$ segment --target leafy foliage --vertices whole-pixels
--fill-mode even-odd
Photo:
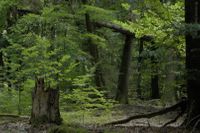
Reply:
[[[112,108],[114,103],[114,101],[110,99],[106,99],[105,96],[104,92],[102,91],[97,90],[96,88],[90,85],[91,80],[91,76],[87,75],[83,75],[85,76],[80,76],[76,78],[73,81],[73,85],[76,87],[71,91],[73,92],[64,95],[62,100],[66,102],[68,106],[67,108],[70,110],[71,109],[83,110],[87,111],[95,109],[101,109],[108,110]]]
[[[129,0],[120,0],[114,1],[100,0],[89,0],[84,6],[82,1],[77,0],[42,1],[44,0],[30,1],[4,0],[0,0],[0,12],[1,16],[0,25],[0,50],[3,54],[4,65],[0,73],[1,82],[0,105],[0,111],[15,113],[18,108],[14,103],[21,95],[21,102],[17,105],[21,105],[22,113],[27,113],[30,109],[31,96],[31,91],[34,87],[34,80],[41,77],[45,79],[45,84],[47,87],[59,88],[61,93],[61,100],[60,100],[62,111],[77,110],[108,110],[116,103],[108,98],[114,98],[116,91],[121,60],[121,52],[123,51],[124,35],[115,31],[106,28],[92,27],[94,31],[90,33],[87,32],[85,21],[85,13],[90,16],[91,22],[100,21],[111,23],[131,32],[135,35],[131,65],[131,77],[129,85],[130,90],[129,98],[133,100],[136,96],[137,84],[141,84],[142,97],[149,100],[151,92],[151,75],[159,75],[159,85],[164,103],[172,97],[181,97],[176,94],[183,95],[184,77],[184,61],[182,60],[185,56],[185,43],[184,34],[188,32],[196,32],[200,25],[184,25],[184,3],[181,1],[161,3],[159,0],[145,0],[141,1]],[[95,72],[98,70],[97,67],[102,69],[101,73],[105,81],[105,87],[97,88],[94,82]],[[97,55],[99,58],[95,65],[92,61],[88,51],[91,45],[86,40],[90,40],[93,45],[97,46],[98,51]],[[150,36],[154,40],[143,43],[143,49],[140,54],[138,50],[140,46],[139,40],[145,36]],[[22,15],[18,15],[14,16],[16,9],[21,9],[31,11]],[[152,63],[151,57],[156,58],[156,63]],[[136,79],[141,73],[141,80]],[[141,56],[142,62],[137,61]],[[189,29],[185,31],[185,26]],[[9,102],[5,100],[11,98]]]

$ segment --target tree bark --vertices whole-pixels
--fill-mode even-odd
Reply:
[[[45,83],[43,78],[38,78],[40,79],[36,79],[36,84],[32,94],[32,112],[30,121],[32,125],[36,126],[40,124],[50,123],[61,124],[62,119],[61,118],[59,108],[59,89],[46,88]]]
[[[127,104],[128,104],[128,88],[129,72],[131,60],[131,56],[133,36],[131,35],[126,35],[125,44],[123,50],[123,54],[121,60],[120,73],[119,71],[118,85],[117,89],[116,100],[120,102],[120,103]]]
[[[4,53],[0,52],[0,90],[4,88],[3,87],[4,73],[3,68],[4,64],[3,59],[3,54]]]
[[[4,53],[0,52],[0,67],[3,67],[4,65],[3,58],[3,54]]]
[[[137,96],[140,100],[142,97],[141,82],[142,78],[141,70],[142,66],[142,55],[141,55],[143,51],[143,45],[144,41],[141,39],[139,39],[139,48],[138,52],[139,50],[138,61],[138,73],[137,84],[137,88],[136,93],[137,91]]]
[[[96,65],[96,69],[94,73],[94,77],[96,86],[100,88],[105,86],[105,84],[103,76],[101,66],[97,63],[99,63],[99,51],[97,45],[93,43],[91,39],[88,39],[88,50],[92,58],[92,64],[95,65]],[[88,33],[93,33],[93,23],[91,22],[89,14],[86,13],[85,16],[86,28]]]
[[[196,123],[197,125],[197,127],[200,128],[200,123],[198,123],[198,121],[200,118],[200,44],[199,31],[194,31],[193,34],[195,32],[197,36],[196,36],[189,34],[186,35],[186,59],[187,79],[187,92],[189,101],[188,104],[188,109],[186,121],[187,125],[188,125],[191,127],[193,127]],[[200,0],[185,0],[185,8],[186,12],[185,15],[185,20],[187,24],[199,24],[200,22]]]
[[[159,82],[158,84],[159,80],[159,78],[157,74],[156,73],[158,72],[154,71],[155,73],[156,74],[152,74],[151,77],[151,98],[154,99],[159,99],[160,98],[159,85],[158,86]]]
[[[151,59],[151,63],[152,67],[151,74],[151,98],[154,99],[159,99],[160,97],[159,87],[159,83],[158,68],[158,62],[154,54],[153,56],[152,54]],[[157,49],[154,47],[152,47],[151,50],[154,51]]]

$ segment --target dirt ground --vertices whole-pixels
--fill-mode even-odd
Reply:
[[[129,123],[112,126],[108,127],[103,126],[97,126],[94,124],[89,125],[85,125],[82,127],[88,129],[88,133],[186,133],[188,132],[185,127],[181,128],[179,127],[183,121],[184,120],[184,116],[181,118],[176,122],[167,126],[167,127],[163,128],[162,126],[167,122],[175,118],[178,113],[176,112],[171,112],[164,115],[157,116],[150,119],[141,119],[130,121]],[[29,124],[29,118],[26,117],[22,118],[14,118],[6,116],[7,117],[0,117],[0,133],[47,133],[47,128],[51,126],[52,125],[42,126],[38,129],[39,128],[32,128]],[[150,107],[151,106],[131,105],[122,105],[115,107],[113,110],[113,115],[115,119],[111,120],[117,120],[125,118],[129,116],[143,114],[154,112],[160,110],[160,108]],[[200,133],[200,132],[196,131],[192,133]]]

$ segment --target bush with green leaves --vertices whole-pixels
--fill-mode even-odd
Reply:
[[[105,91],[101,91],[91,85],[91,76],[89,75],[85,75],[83,76],[79,76],[73,80],[73,84],[74,88],[71,92],[67,94],[63,94],[62,98],[62,102],[67,102],[68,107],[65,107],[65,110],[82,110],[87,111],[91,110],[98,109],[108,110],[112,108],[115,101],[110,99],[106,99],[105,96]]]
[[[28,90],[20,90],[20,93],[19,90],[11,89],[7,90],[9,89],[6,88],[2,90],[0,94],[0,113],[7,114],[17,114],[28,115],[30,114],[31,106],[31,94],[30,89]]]

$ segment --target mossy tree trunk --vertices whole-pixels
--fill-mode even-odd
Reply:
[[[40,124],[50,123],[61,124],[61,118],[59,108],[59,89],[46,88],[45,83],[43,78],[38,78],[40,79],[36,79],[36,84],[32,94],[32,111],[31,118],[30,120],[31,124],[36,126]]]
[[[186,121],[187,125],[191,126],[189,127],[194,127],[195,124],[196,126],[196,127],[200,128],[200,122],[199,124],[200,116],[200,42],[199,31],[193,31],[192,36],[191,34],[187,34],[186,37],[186,59],[187,79],[187,92],[189,101],[188,102],[188,109]],[[187,24],[199,24],[200,22],[200,0],[185,0],[185,8],[186,12],[185,16],[185,20]]]
[[[133,36],[131,35],[126,35],[125,44],[123,50],[123,52],[121,60],[120,72],[119,73],[118,84],[116,96],[116,100],[123,104],[128,104],[128,88],[129,74],[130,70],[131,56],[132,46]]]

